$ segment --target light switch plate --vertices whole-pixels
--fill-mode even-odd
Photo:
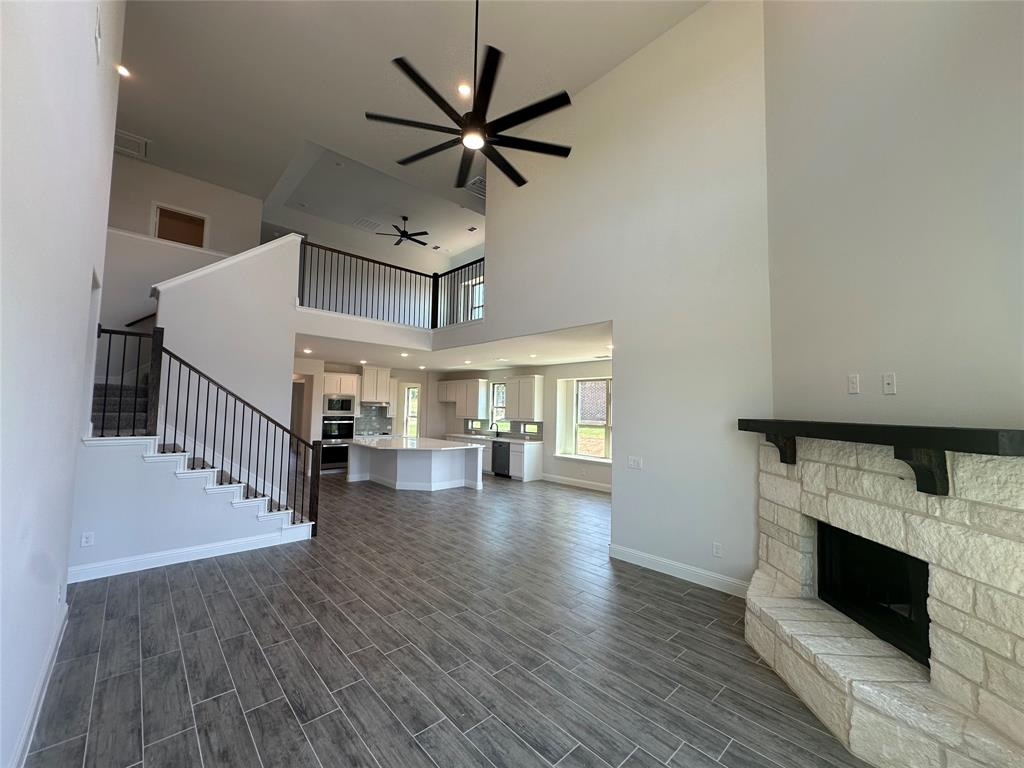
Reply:
[[[882,378],[883,382],[883,395],[896,395],[896,376],[894,372],[888,372],[883,374]]]
[[[627,465],[629,469],[642,470],[643,468],[643,458],[636,456],[628,456],[628,461]]]
[[[860,375],[855,373],[853,374],[848,374],[848,394],[861,394],[860,383]]]
[[[95,543],[95,532],[83,532],[81,536],[81,540],[80,547],[92,547]]]
[[[713,556],[720,559],[723,555],[723,550],[721,542],[713,542],[713,549],[712,547]]]

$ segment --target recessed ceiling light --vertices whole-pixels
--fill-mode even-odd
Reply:
[[[367,363],[367,361],[365,360],[361,360],[358,362],[362,365],[368,364]]]
[[[614,345],[610,344],[606,346],[607,349],[612,350],[614,349]]]
[[[506,358],[497,358],[497,361],[502,362],[507,362],[510,360]]]
[[[459,95],[463,97],[467,97],[471,95],[472,91],[471,86],[467,83],[460,83],[457,88]]]
[[[404,358],[405,358],[409,356],[409,353],[405,352],[403,352],[399,355]]]
[[[131,73],[129,69],[123,65],[119,64],[116,68],[117,73],[122,77],[126,78],[131,76]]]
[[[537,356],[537,354],[530,354],[529,357],[532,358],[536,358]]]
[[[310,354],[314,351],[313,350],[309,348],[305,348],[301,351],[306,354]]]
[[[463,362],[467,365],[471,364],[472,361],[470,360],[466,360]]]
[[[426,366],[424,365],[420,365],[419,368],[421,370],[425,370],[426,368]]]

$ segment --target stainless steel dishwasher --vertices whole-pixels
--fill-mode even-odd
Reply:
[[[492,442],[492,473],[497,476],[510,477],[510,443],[496,440]]]

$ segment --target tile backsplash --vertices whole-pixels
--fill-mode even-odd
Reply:
[[[354,418],[354,431],[356,435],[379,434],[386,433],[393,434],[393,418],[386,416],[387,408],[383,406],[370,406],[362,405],[361,414]]]
[[[502,434],[512,435],[525,440],[543,440],[543,422],[522,422],[514,421],[510,423],[511,429]],[[477,420],[464,420],[464,430],[467,434],[480,433],[489,433],[488,425],[481,421]]]

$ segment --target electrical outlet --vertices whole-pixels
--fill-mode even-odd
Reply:
[[[894,372],[883,373],[882,379],[883,387],[883,395],[896,395],[896,376]]]
[[[643,468],[643,458],[638,456],[628,456],[628,460],[627,465],[629,469],[642,470]]]
[[[847,380],[848,386],[848,394],[852,395],[861,393],[860,384],[860,375],[855,373],[853,374],[848,374]]]
[[[95,532],[83,532],[81,536],[80,547],[92,547],[95,543]]]
[[[721,542],[713,542],[712,551],[713,556],[720,559],[723,555],[723,550]]]

